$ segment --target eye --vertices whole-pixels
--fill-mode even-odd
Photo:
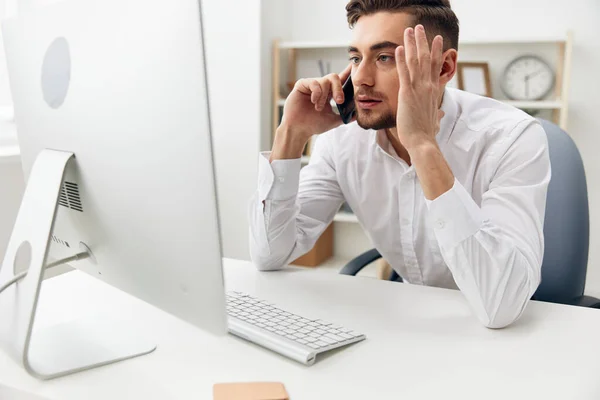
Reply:
[[[360,62],[360,58],[357,56],[353,56],[349,58],[349,61],[353,64],[358,64]]]
[[[379,57],[379,61],[386,63],[392,60],[392,57],[388,55],[380,55]]]

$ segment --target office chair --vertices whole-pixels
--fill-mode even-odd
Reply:
[[[541,301],[595,308],[600,308],[600,299],[584,295],[589,249],[589,211],[585,171],[580,154],[575,144],[568,134],[551,122],[539,119],[547,135],[552,174],[548,189],[544,228],[545,248],[541,272],[542,280],[532,299]],[[339,273],[347,275],[355,275],[365,266],[382,257],[376,249],[372,249],[351,260]],[[389,280],[402,282],[402,278],[393,270]]]

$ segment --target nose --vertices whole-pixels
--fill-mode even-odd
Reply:
[[[355,87],[359,87],[363,85],[371,87],[375,85],[374,78],[374,72],[372,68],[369,63],[365,62],[361,62],[353,71],[352,76],[352,80]]]

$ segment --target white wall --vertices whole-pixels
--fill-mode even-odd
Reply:
[[[600,83],[598,76],[600,63],[600,0],[582,0],[567,2],[560,0],[450,0],[461,24],[461,39],[481,39],[556,36],[564,35],[567,30],[573,30],[574,36],[568,132],[572,135],[582,154],[587,172],[590,204],[591,232],[590,255],[586,293],[600,296],[600,248],[597,244],[600,240],[600,158],[596,156],[600,143],[600,118],[598,118]],[[326,41],[343,42],[348,40],[350,35],[345,16],[345,7],[347,0],[290,0],[292,4],[293,19],[291,36],[284,39],[303,41]]]
[[[250,197],[256,189],[257,159],[260,146],[261,89],[260,76],[260,30],[260,0],[203,0],[204,26],[208,70],[209,90],[220,216],[224,255],[232,258],[249,259],[247,204]]]
[[[291,37],[292,27],[292,3],[286,0],[261,0],[261,97],[260,101],[261,107],[261,150],[270,150],[272,135],[272,97],[273,92],[272,87],[272,56],[273,42],[275,39]]]
[[[0,157],[0,250],[0,265],[4,256],[20,204],[22,195],[24,190],[24,180],[20,162],[16,161],[7,162],[5,158]]]

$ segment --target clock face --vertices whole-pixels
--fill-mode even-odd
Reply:
[[[516,100],[538,100],[543,98],[549,93],[553,86],[554,82],[554,75],[552,70],[548,64],[543,60],[534,56],[524,56],[516,59],[507,67],[504,73],[502,88],[508,98]]]

